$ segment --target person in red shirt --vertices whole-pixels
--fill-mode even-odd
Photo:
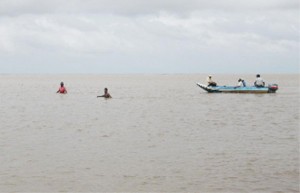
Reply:
[[[67,92],[67,91],[65,87],[64,88],[64,83],[62,82],[61,81],[60,86],[59,90],[55,93],[66,94]]]

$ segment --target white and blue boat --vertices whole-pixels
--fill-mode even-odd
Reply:
[[[198,86],[204,90],[210,93],[275,93],[278,89],[278,85],[276,84],[271,84],[267,86],[263,87],[249,86],[242,87],[232,86],[208,86],[203,84],[197,83]]]

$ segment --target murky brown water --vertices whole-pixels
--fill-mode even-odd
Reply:
[[[278,94],[208,94],[196,86],[195,82],[205,82],[205,75],[194,75],[42,75],[0,75],[0,97],[0,192],[169,192],[299,192],[299,75],[262,75],[267,82],[279,84]],[[220,84],[236,84],[240,75],[214,75],[214,79]],[[55,94],[61,80],[64,81],[69,93],[65,95]],[[104,87],[108,87],[113,99],[107,100],[95,96],[102,94]],[[241,76],[249,83],[254,80],[254,74]]]

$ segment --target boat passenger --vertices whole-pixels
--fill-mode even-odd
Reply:
[[[245,87],[245,81],[240,78],[238,80],[238,85],[233,88],[244,87]]]
[[[244,87],[243,80],[240,78],[238,81],[238,86],[236,87]]]
[[[110,94],[109,95],[108,90],[106,87],[104,90],[104,94],[100,96],[96,96],[98,97],[111,98],[112,98]]]
[[[246,83],[245,80],[242,79],[243,86],[246,87]]]
[[[62,81],[60,84],[60,87],[56,93],[65,94],[67,93],[67,91],[65,87],[64,88],[64,84]]]
[[[254,83],[254,86],[259,87],[264,87],[265,86],[265,82],[264,81],[260,76],[260,74],[257,74],[256,77],[256,79]]]
[[[207,82],[208,86],[217,86],[217,83],[212,80],[212,76],[210,74],[207,78]]]

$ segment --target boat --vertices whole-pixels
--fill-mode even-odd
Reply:
[[[196,83],[199,87],[206,91],[210,93],[275,93],[278,89],[278,85],[276,84],[271,84],[267,86],[263,87],[249,86],[242,87],[234,86],[211,86],[203,85],[205,84]]]

